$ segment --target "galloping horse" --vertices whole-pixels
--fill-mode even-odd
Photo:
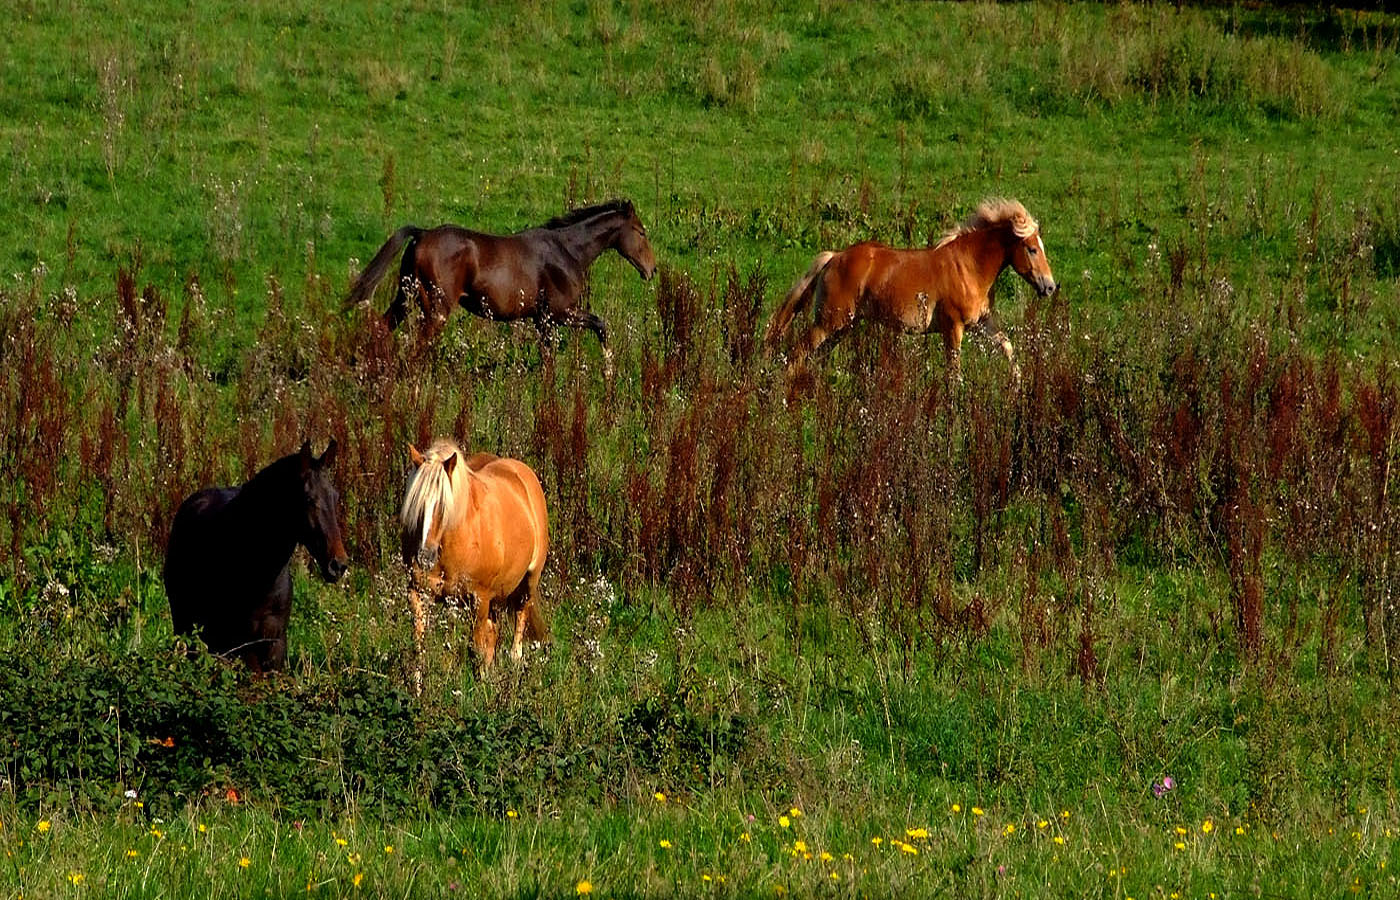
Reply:
[[[409,453],[416,470],[410,481],[400,512],[403,561],[412,569],[410,591],[419,661],[414,684],[421,690],[422,647],[427,618],[421,595],[475,597],[474,645],[485,670],[493,665],[499,633],[497,621],[503,607],[516,614],[512,658],[521,659],[524,639],[546,641],[549,632],[538,602],[538,584],[548,550],[548,521],[544,494],[535,473],[523,462],[482,452],[465,458],[451,439],[439,438],[424,455],[410,444]]]
[[[173,522],[163,570],[163,578],[176,634],[190,634],[199,628],[208,647],[220,656],[238,655],[256,672],[283,668],[287,657],[286,633],[292,598],[289,561],[298,544],[307,547],[326,582],[337,582],[348,566],[338,515],[339,496],[327,472],[335,460],[337,445],[333,439],[320,459],[313,457],[309,441],[297,452],[273,462],[240,487],[210,488],[194,493],[181,504]]]
[[[556,324],[593,330],[601,343],[605,357],[610,359],[605,322],[577,305],[586,285],[588,267],[606,250],[614,249],[635,267],[644,281],[655,274],[655,256],[632,202],[618,200],[574,210],[541,225],[506,237],[482,233],[447,224],[428,230],[407,225],[397,230],[380,249],[352,287],[346,303],[357,304],[369,298],[404,244],[398,289],[382,320],[391,331],[406,317],[409,291],[414,289],[431,328],[444,323],[455,302],[479,317],[508,321],[530,318],[544,339]]]
[[[1012,346],[1003,332],[990,330],[991,292],[999,273],[1009,265],[1044,298],[1058,289],[1045,254],[1038,223],[1015,200],[987,200],[962,225],[948,232],[932,249],[897,249],[872,241],[855,244],[842,251],[819,253],[806,273],[795,284],[771,319],[764,339],[772,349],[785,334],[796,314],[815,303],[814,323],[796,343],[788,369],[793,373],[801,370],[807,358],[827,341],[846,331],[857,319],[872,319],[886,326],[914,333],[941,332],[952,376],[960,380],[960,346],[967,327],[997,344],[1019,377]]]

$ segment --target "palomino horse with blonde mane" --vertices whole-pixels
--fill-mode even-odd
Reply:
[[[422,648],[426,622],[423,593],[436,597],[475,598],[474,645],[484,670],[493,665],[499,633],[497,621],[503,609],[515,614],[512,658],[521,659],[524,640],[544,641],[549,633],[538,602],[538,586],[549,543],[545,497],[535,473],[523,462],[480,452],[466,458],[452,439],[440,438],[423,454],[410,444],[410,456],[415,468],[400,511],[403,560],[412,569],[410,595],[419,658],[414,682],[421,691]]]
[[[792,374],[801,370],[810,355],[829,340],[842,334],[858,319],[871,319],[892,328],[914,333],[941,332],[952,376],[961,379],[959,356],[964,331],[969,328],[998,345],[1018,377],[1011,344],[1003,332],[991,330],[992,289],[999,274],[1008,264],[1044,298],[1057,290],[1037,223],[1015,200],[987,200],[962,225],[950,231],[931,249],[895,249],[874,241],[859,243],[837,252],[822,252],[795,284],[770,321],[765,339],[771,349],[786,333],[796,315],[811,305],[815,306],[814,322],[797,342],[788,368]]]

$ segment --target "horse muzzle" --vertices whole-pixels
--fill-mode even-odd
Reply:
[[[1047,298],[1058,292],[1058,284],[1051,279],[1041,279],[1037,278],[1034,284],[1036,290],[1039,297],[1043,298]]]
[[[343,576],[348,569],[349,564],[347,558],[342,556],[338,556],[330,559],[326,562],[322,568],[322,572],[323,580],[329,583],[335,583]]]

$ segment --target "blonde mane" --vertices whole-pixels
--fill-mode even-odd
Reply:
[[[1022,204],[1016,200],[1001,198],[989,198],[980,203],[975,212],[960,225],[948,230],[935,245],[935,249],[942,247],[963,235],[976,231],[1007,225],[1016,237],[1025,238],[1035,233],[1039,227],[1035,219],[1027,212]]]
[[[400,517],[405,546],[421,548],[435,518],[441,521],[445,530],[454,527],[465,512],[465,505],[457,503],[457,495],[470,474],[460,449],[450,438],[440,438],[435,440],[424,454],[424,460],[411,479],[400,510]],[[442,463],[456,453],[457,459],[450,476]]]

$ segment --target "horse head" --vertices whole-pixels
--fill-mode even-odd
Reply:
[[[615,246],[618,252],[634,266],[643,280],[649,280],[654,276],[656,269],[656,261],[654,252],[647,238],[646,230],[631,201],[624,201],[621,211],[626,218],[619,233]]]
[[[302,488],[304,519],[299,540],[308,550],[319,567],[322,578],[329,583],[335,583],[348,569],[348,558],[344,544],[339,516],[339,495],[327,471],[336,458],[337,444],[333,438],[320,458],[314,457],[309,440],[303,443],[300,453],[300,473]]]
[[[409,455],[415,470],[401,510],[401,545],[402,557],[406,565],[430,568],[435,565],[449,521],[452,516],[455,496],[453,477],[461,456],[454,447],[442,447],[440,441],[423,454],[410,444]]]
[[[1008,250],[1009,262],[1018,274],[1035,289],[1038,295],[1043,298],[1052,295],[1058,288],[1050,267],[1038,225],[1029,219],[1029,229],[1012,229]],[[1022,235],[1021,230],[1028,232]]]

